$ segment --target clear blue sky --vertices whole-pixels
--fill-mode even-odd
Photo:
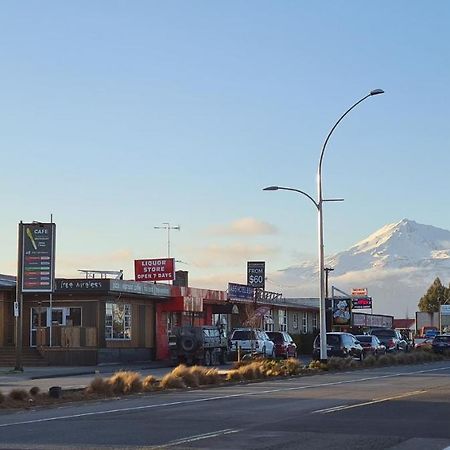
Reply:
[[[405,218],[450,229],[448,193],[450,90],[450,3],[446,1],[317,2],[259,1],[202,1],[61,1],[2,2],[0,18],[0,59],[2,78],[0,105],[1,202],[2,206],[0,273],[15,273],[17,222],[48,219],[52,213],[57,224],[57,276],[77,276],[76,269],[125,269],[127,279],[133,277],[132,260],[138,258],[166,256],[166,233],[153,227],[167,221],[182,228],[172,233],[172,253],[200,284],[226,289],[226,281],[244,281],[246,260],[265,259],[271,272],[295,264],[305,257],[316,258],[316,212],[306,199],[289,192],[261,192],[264,186],[275,184],[299,188],[316,196],[315,176],[321,145],[331,126],[348,106],[372,89],[383,88],[387,94],[368,99],[341,123],[329,144],[323,168],[324,196],[345,198],[345,203],[325,205],[325,242],[327,255],[345,249],[385,224]]]

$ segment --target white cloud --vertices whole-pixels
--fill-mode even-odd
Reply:
[[[266,222],[255,219],[256,218],[247,217],[232,222],[224,226],[214,227],[210,228],[210,232],[215,235],[236,236],[248,236],[265,235],[276,234],[278,231],[276,227]]]

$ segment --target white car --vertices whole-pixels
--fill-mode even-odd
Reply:
[[[271,341],[266,332],[258,329],[246,328],[236,328],[231,334],[229,339],[230,343],[229,349],[236,352],[239,346],[243,353],[254,352],[260,353],[265,356],[271,357],[275,357],[275,345],[273,341]]]

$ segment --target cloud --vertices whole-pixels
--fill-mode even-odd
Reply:
[[[257,259],[265,260],[270,258],[278,253],[278,249],[261,245],[253,245],[241,244],[224,245],[210,245],[202,249],[196,250],[188,260],[191,263],[195,266],[202,268],[206,268],[224,266],[232,264],[235,265],[245,265],[247,261]]]
[[[215,235],[234,236],[247,236],[266,235],[275,234],[279,231],[276,227],[266,222],[255,219],[255,218],[248,217],[246,218],[239,219],[224,226],[214,227],[210,229],[211,234]]]

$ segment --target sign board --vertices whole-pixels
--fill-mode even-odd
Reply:
[[[265,289],[265,261],[247,261],[247,285],[254,287],[259,288]]]
[[[151,259],[135,260],[135,281],[169,281],[174,280],[175,268],[175,262],[174,258],[161,258],[159,259]]]
[[[53,223],[19,223],[19,237],[22,241],[22,255],[20,256],[21,266],[21,280],[22,292],[53,292],[54,288],[55,258],[55,237],[56,225]]]
[[[357,297],[361,296],[362,297],[367,296],[368,294],[368,289],[366,288],[353,288],[352,291],[351,295]]]
[[[241,284],[233,283],[229,283],[228,286],[228,298],[230,299],[234,299],[253,300],[254,296],[254,288],[251,286]]]
[[[372,307],[372,298],[370,297],[353,297],[352,300],[352,309],[371,309]]]
[[[333,314],[332,317],[332,321],[333,325],[345,326],[351,324],[351,298],[333,298],[332,310]]]
[[[450,305],[441,305],[440,308],[441,315],[446,315],[444,316],[450,315]]]

